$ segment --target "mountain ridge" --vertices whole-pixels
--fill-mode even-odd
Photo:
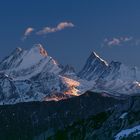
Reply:
[[[82,70],[78,74],[73,67],[69,65],[63,66],[60,64],[50,56],[48,54],[41,44],[36,44],[30,50],[25,50],[20,48],[16,48],[9,56],[4,58],[0,63],[0,104],[11,104],[21,102],[36,101],[53,100],[57,100],[66,99],[74,96],[78,96],[87,91],[87,90],[96,91],[111,93],[112,95],[131,94],[135,94],[140,93],[140,71],[137,67],[132,68],[124,65],[123,63],[115,61],[108,63],[98,55],[94,52],[91,53],[86,62]],[[6,90],[5,85],[10,89]],[[4,79],[1,77],[5,77]]]

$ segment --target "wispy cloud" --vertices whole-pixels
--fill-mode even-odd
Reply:
[[[31,34],[35,29],[31,27],[29,27],[25,30],[24,35],[22,39],[24,41],[27,37],[31,35]]]
[[[67,28],[71,28],[75,26],[72,22],[61,22],[55,27],[48,27],[48,26],[41,29],[41,30],[34,29],[36,28],[29,27],[26,29],[22,38],[22,41],[26,40],[33,32],[35,33],[33,34],[35,35],[45,35],[51,33],[57,32],[63,30]],[[33,31],[35,31],[36,30],[36,32],[35,32]]]
[[[74,27],[74,24],[70,22],[63,22],[59,23],[56,27],[45,27],[41,30],[35,33],[38,35],[45,35],[50,33],[54,33],[55,32],[60,31],[66,28],[70,28]]]
[[[120,45],[121,41],[117,38],[112,38],[114,39],[109,40],[107,43],[108,46]]]
[[[113,47],[116,46],[122,46],[127,44],[128,45],[136,45],[136,42],[138,42],[138,40],[133,38],[134,37],[115,37],[113,38],[105,38],[103,42],[103,46]],[[138,46],[138,43],[137,44]]]

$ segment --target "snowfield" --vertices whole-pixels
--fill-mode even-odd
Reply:
[[[137,126],[136,126],[132,128],[123,130],[120,132],[115,136],[115,140],[122,140],[123,138],[127,138],[130,134],[134,134],[132,135],[135,136],[139,134],[140,134],[140,125],[139,125]]]

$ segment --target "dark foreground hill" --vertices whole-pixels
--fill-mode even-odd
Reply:
[[[128,129],[126,128],[137,126],[140,122],[140,96],[126,97],[123,99],[115,98],[108,95],[109,94],[101,93],[86,92],[86,93],[78,97],[75,97],[67,100],[63,100],[58,102],[53,101],[47,102],[35,102],[23,103],[12,105],[8,105],[0,106],[0,140],[33,140],[31,139],[40,140],[45,140],[50,139],[59,140],[66,140],[68,139],[73,140],[96,139],[112,139],[118,133],[123,129]]]

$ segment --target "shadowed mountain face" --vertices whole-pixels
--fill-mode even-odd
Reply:
[[[108,65],[107,62],[102,59],[94,52],[93,51],[87,60],[85,65],[81,71],[79,72],[79,76],[82,78],[84,78],[88,80],[97,80],[101,74],[105,71]]]

